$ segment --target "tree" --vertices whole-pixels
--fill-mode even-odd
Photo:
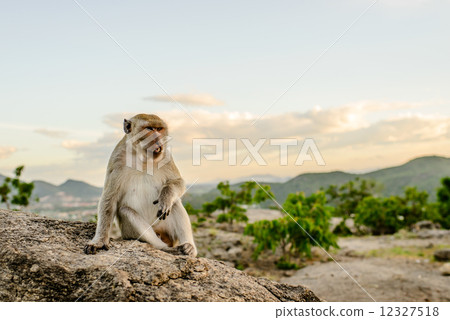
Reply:
[[[283,205],[283,209],[290,214],[278,219],[258,221],[252,224],[248,224],[243,233],[254,237],[254,241],[257,245],[253,254],[255,260],[265,250],[272,250],[274,253],[278,247],[282,252],[282,256],[276,265],[280,268],[295,268],[296,264],[291,262],[292,257],[311,256],[311,247],[319,245],[327,250],[331,247],[337,248],[337,238],[330,230],[330,221],[332,214],[333,208],[326,205],[327,201],[325,193],[321,191],[307,197],[302,193],[290,194]]]
[[[202,215],[202,211],[195,209],[189,202],[184,205],[184,206],[188,214],[189,215],[194,216],[197,218],[196,221],[191,223],[194,228],[197,228],[202,222],[206,221],[206,217]]]
[[[341,186],[331,185],[328,188],[325,192],[330,198],[329,202],[336,207],[334,214],[339,217],[343,218],[342,222],[335,228],[335,232],[342,235],[348,235],[352,233],[346,225],[346,220],[354,215],[357,207],[362,200],[373,195],[375,192],[376,184],[372,181],[356,179],[353,181],[349,181]]]
[[[434,206],[428,202],[429,194],[425,191],[420,191],[415,187],[409,187],[405,189],[404,196],[399,198],[404,206],[404,210],[402,214],[404,219],[403,222],[404,226],[408,227],[420,221],[425,220],[438,221],[440,217]]]
[[[379,199],[374,197],[367,197],[361,201],[356,209],[355,218],[355,224],[359,227],[363,225],[369,227],[374,235],[392,234],[396,232],[404,226],[403,217],[404,209],[404,205],[399,197],[391,196],[392,197]]]
[[[438,189],[437,196],[438,200],[438,204],[437,204],[440,215],[438,222],[446,229],[450,229],[450,177],[446,177],[441,180],[441,188]]]
[[[203,204],[203,211],[209,216],[218,209],[223,212],[217,217],[217,222],[228,222],[230,225],[234,222],[247,222],[248,218],[245,213],[246,209],[241,205],[247,205],[260,203],[268,199],[269,196],[274,197],[268,185],[263,185],[261,189],[255,181],[249,181],[240,185],[240,190],[236,191],[231,188],[228,181],[225,182],[221,182],[217,185],[217,189],[220,191],[221,195],[212,202]]]
[[[440,216],[436,209],[434,204],[428,203],[429,194],[425,191],[420,191],[415,187],[407,187],[403,196],[392,196],[388,198],[381,198],[369,197],[360,202],[356,210],[355,219],[355,224],[359,227],[363,225],[370,228],[373,234],[377,235],[384,234],[391,234],[396,232],[402,228],[409,227],[418,222],[424,220],[438,221]]]
[[[20,177],[24,169],[24,166],[19,166],[14,170],[15,177],[13,178],[6,177],[3,183],[0,187],[0,193],[1,203],[5,203],[7,208],[11,210],[11,205],[16,205],[20,208],[29,206],[30,199],[34,188],[34,182],[27,183],[20,180]],[[38,198],[35,199],[38,201]]]

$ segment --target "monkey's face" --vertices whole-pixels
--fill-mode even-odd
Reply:
[[[139,114],[130,119],[131,120],[124,119],[124,132],[129,135],[135,149],[142,152],[147,156],[152,155],[153,161],[157,162],[163,158],[164,153],[166,150],[166,146],[168,131],[166,123],[162,119],[155,115]]]

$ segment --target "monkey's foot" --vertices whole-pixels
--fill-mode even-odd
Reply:
[[[175,255],[186,255],[190,256],[195,257],[197,253],[195,248],[192,244],[188,243],[185,243],[176,247],[171,247],[162,249],[162,251]]]
[[[195,248],[192,244],[188,243],[184,243],[184,244],[177,246],[178,250],[180,250],[180,253],[181,251],[183,255],[187,255],[195,257],[197,253]]]
[[[98,250],[109,250],[109,245],[106,244],[102,242],[97,243],[89,242],[84,248],[84,253],[87,254],[96,254]]]

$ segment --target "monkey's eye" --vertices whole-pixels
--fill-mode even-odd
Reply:
[[[158,127],[157,130],[158,131],[162,131],[164,129],[162,127]]]
[[[147,130],[152,131],[155,129],[152,127],[146,127]]]

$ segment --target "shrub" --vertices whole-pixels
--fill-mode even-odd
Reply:
[[[294,267],[297,265],[290,262],[292,257],[311,256],[311,247],[319,245],[326,250],[332,247],[338,247],[336,240],[336,236],[330,232],[330,221],[333,209],[326,205],[326,197],[324,192],[318,192],[306,198],[304,193],[290,194],[283,205],[283,209],[290,214],[281,218],[269,221],[267,220],[258,221],[252,224],[248,224],[243,233],[254,237],[254,241],[257,245],[253,254],[253,258],[257,259],[264,250],[271,250],[275,252],[277,248],[281,248],[282,256],[278,262],[279,268]]]
[[[228,181],[226,182],[221,182],[216,186],[222,195],[218,197],[212,202],[208,203],[204,203],[202,211],[208,216],[217,210],[223,211],[217,218],[217,222],[228,222],[230,225],[234,222],[247,222],[248,218],[245,213],[246,209],[241,205],[246,205],[260,203],[268,199],[269,195],[273,197],[272,193],[270,190],[270,186],[265,185],[260,188],[256,182],[250,181],[244,183],[240,185],[240,190],[236,191],[231,188]]]
[[[438,202],[437,206],[440,214],[438,221],[442,226],[443,227],[447,229],[450,229],[450,177],[446,177],[441,180],[441,188],[438,189],[437,198],[438,196]]]
[[[390,197],[381,199],[373,197],[369,197],[362,200],[356,209],[355,220],[355,225],[358,227],[362,225],[369,227],[374,235],[392,234],[396,232],[404,226],[403,219],[404,207],[401,201],[398,197],[392,196]]]
[[[34,182],[27,183],[20,180],[20,177],[24,169],[24,166],[19,166],[14,170],[15,177],[13,178],[6,177],[3,183],[0,187],[0,193],[1,203],[5,203],[7,208],[11,210],[11,205],[19,206],[19,209],[25,207],[29,206],[31,196],[34,188]],[[37,201],[40,199],[36,198],[35,200]]]
[[[376,186],[375,182],[357,178],[353,181],[349,181],[341,186],[332,185],[325,191],[329,198],[330,204],[334,205],[336,209],[333,215],[343,218],[342,222],[335,228],[334,233],[335,233],[343,236],[353,234],[346,225],[346,220],[354,215],[359,204],[365,198],[373,196],[375,192]]]
[[[205,221],[206,221],[206,217],[203,215],[202,215],[201,211],[196,209],[188,202],[184,206],[189,216],[194,216],[197,218],[195,222],[192,222],[192,225],[195,230],[199,225]]]
[[[410,187],[405,189],[404,196],[392,196],[388,198],[378,198],[372,197],[366,198],[357,206],[355,217],[355,224],[359,227],[363,225],[369,227],[374,235],[385,234],[392,234],[405,227],[409,227],[418,222],[424,220],[438,221],[440,217],[435,205],[428,203],[429,194],[425,191],[418,191],[416,187]]]
[[[405,190],[404,196],[400,198],[404,207],[403,213],[402,214],[404,219],[403,222],[405,227],[408,227],[420,221],[424,220],[439,221],[440,216],[436,209],[434,205],[428,203],[429,194],[425,191],[418,191],[416,187],[410,187]]]

